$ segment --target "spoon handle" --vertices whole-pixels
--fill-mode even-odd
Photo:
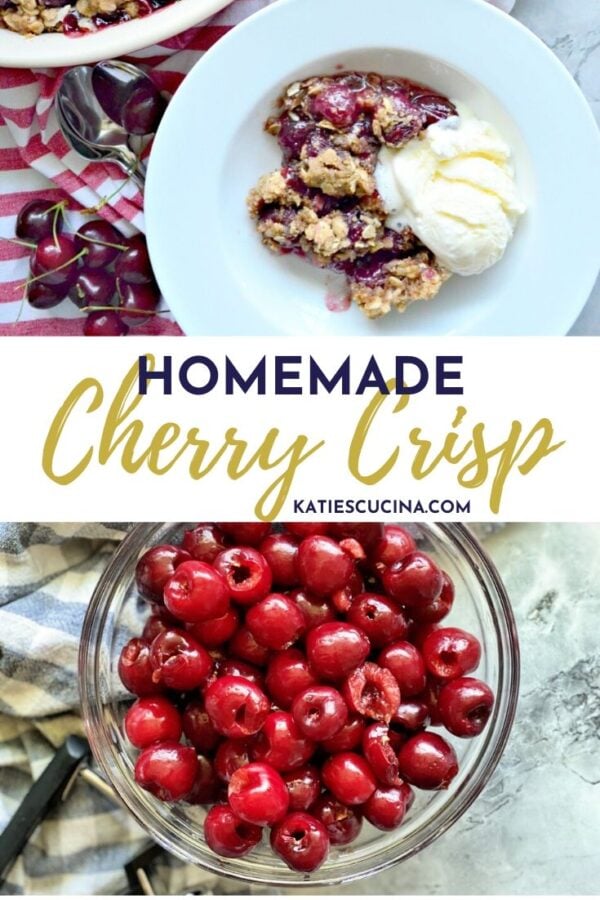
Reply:
[[[146,163],[138,158],[133,152],[120,152],[112,156],[112,161],[116,162],[124,171],[143,194],[145,188],[146,176],[147,170]]]

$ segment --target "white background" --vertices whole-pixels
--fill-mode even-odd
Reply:
[[[387,377],[393,377],[395,355],[413,355],[431,363],[436,355],[463,356],[463,396],[436,396],[432,385],[397,415],[381,412],[373,427],[363,465],[377,467],[399,445],[400,459],[388,478],[370,488],[352,478],[347,467],[348,447],[357,422],[372,394],[363,397],[331,395],[288,397],[238,395],[224,398],[221,387],[205,397],[188,396],[175,382],[173,396],[165,397],[153,386],[134,414],[144,420],[145,445],[160,423],[173,420],[185,430],[196,425],[216,453],[227,428],[232,426],[255,450],[271,426],[281,429],[277,444],[283,452],[299,433],[307,434],[311,445],[325,439],[325,446],[299,467],[288,502],[276,517],[283,520],[303,517],[293,514],[292,498],[379,498],[471,500],[471,515],[409,514],[387,518],[488,521],[597,521],[599,500],[598,353],[593,339],[380,339],[374,344],[365,340],[231,339],[129,338],[85,341],[26,338],[5,342],[0,363],[0,412],[3,425],[0,447],[0,498],[3,520],[85,521],[104,520],[146,521],[254,518],[257,500],[282,469],[265,472],[255,469],[237,481],[228,479],[223,461],[203,480],[191,481],[187,470],[188,452],[168,474],[158,477],[143,468],[134,475],[122,471],[119,452],[101,467],[96,457],[83,475],[69,486],[56,485],[42,472],[41,455],[48,428],[62,402],[80,379],[90,376],[101,380],[106,397],[99,411],[85,415],[81,409],[67,423],[59,460],[70,465],[90,446],[97,448],[108,405],[126,373],[141,354],[173,355],[174,365],[192,355],[206,355],[219,365],[226,352],[242,372],[251,370],[263,354],[313,356],[325,371],[333,372],[350,353],[353,372],[359,372],[373,352]],[[567,445],[544,460],[526,478],[516,470],[509,476],[497,517],[489,510],[490,477],[481,487],[468,491],[456,484],[457,467],[443,464],[425,480],[415,483],[409,471],[414,452],[407,435],[417,425],[439,446],[450,429],[458,404],[468,408],[465,424],[457,429],[464,443],[476,422],[485,422],[490,447],[506,440],[513,419],[521,419],[526,433],[542,416],[552,419],[557,441],[565,440]],[[373,515],[335,515],[306,515],[304,519],[373,519]],[[389,397],[383,409],[390,411],[395,401]]]

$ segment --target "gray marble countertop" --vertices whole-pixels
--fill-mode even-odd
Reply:
[[[559,57],[575,78],[592,107],[596,118],[600,123],[600,0],[517,0],[513,14],[541,38]],[[571,331],[571,335],[600,335],[600,278],[587,304]]]
[[[600,883],[600,680],[600,525],[511,525],[484,541],[506,584],[518,623],[522,657],[522,682],[517,717],[506,752],[488,786],[466,814],[449,832],[415,857],[382,874],[344,887],[348,894],[596,894]]]

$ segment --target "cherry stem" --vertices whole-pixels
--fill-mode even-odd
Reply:
[[[64,215],[66,207],[66,201],[63,200],[58,202],[55,206],[50,208],[54,213],[52,227],[52,232],[54,243],[57,248],[59,247],[58,238],[58,225],[59,217]]]
[[[100,245],[119,250],[120,251],[124,251],[128,249],[127,245],[113,243],[101,240],[102,239],[95,239],[82,234],[78,233],[78,237],[82,239],[91,243]]]
[[[89,313],[99,311],[113,311],[118,313],[118,314],[126,316],[132,313],[139,313],[145,316],[153,316],[157,315],[168,314],[169,310],[145,310],[133,307],[126,310],[110,305],[105,306],[88,306],[80,307],[80,310],[85,313]]]
[[[36,249],[36,244],[14,237],[15,238],[4,238],[9,242],[14,243],[20,246],[26,247],[30,249]]]
[[[112,193],[105,197],[102,197],[98,204],[93,207],[86,208],[80,211],[83,214],[87,214],[91,215],[98,214],[103,207],[107,205],[110,201],[122,191],[124,187],[131,179],[137,165],[140,161],[138,156],[127,173],[127,177]]]
[[[73,264],[81,258],[89,253],[88,248],[83,248],[79,253],[56,268],[43,273],[28,279],[21,285],[26,289],[30,285]]]

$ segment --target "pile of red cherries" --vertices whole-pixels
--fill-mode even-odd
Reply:
[[[480,665],[481,647],[477,638],[461,629],[440,624],[453,607],[454,589],[451,579],[417,545],[409,530],[393,524],[288,524],[278,531],[263,523],[203,524],[185,532],[180,545],[153,546],[139,559],[136,570],[137,591],[152,607],[142,634],[123,646],[118,669],[123,685],[138,698],[125,714],[124,731],[139,752],[134,775],[139,785],[165,802],[181,801],[209,806],[203,827],[207,845],[221,857],[243,857],[257,845],[268,827],[272,850],[293,870],[309,873],[323,864],[331,847],[350,844],[360,833],[363,819],[385,832],[399,827],[414,799],[413,787],[429,791],[447,788],[459,770],[453,746],[427,726],[443,726],[458,739],[480,735],[492,711],[495,697],[487,684],[469,675]]]
[[[91,219],[85,222],[75,234],[65,232],[64,204],[42,199],[29,201],[18,214],[16,228],[16,241],[31,248],[30,273],[25,285],[25,296],[30,305],[40,310],[55,307],[68,297],[78,308],[87,313],[83,329],[85,336],[121,336],[129,332],[129,327],[155,313],[160,301],[160,292],[154,277],[144,235],[124,238],[118,230],[105,219]]]

